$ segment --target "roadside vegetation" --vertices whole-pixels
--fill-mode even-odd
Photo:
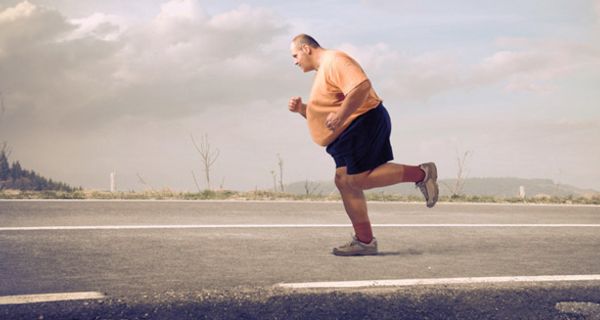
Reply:
[[[326,195],[319,194],[303,195],[263,190],[257,190],[245,192],[226,190],[215,191],[211,190],[205,190],[201,192],[177,192],[166,189],[158,191],[146,191],[142,192],[128,191],[112,192],[77,189],[69,191],[57,190],[36,191],[32,190],[17,190],[5,189],[0,191],[0,199],[58,199],[91,200],[200,200],[277,201],[340,201],[341,199],[338,193]],[[501,203],[528,204],[571,204],[600,205],[600,196],[584,197],[569,196],[565,197],[537,197],[531,198],[479,196],[453,196],[441,196],[439,202]],[[374,192],[366,194],[368,201],[397,202],[423,202],[422,198],[418,196]]]
[[[279,184],[277,184],[277,172],[272,171],[274,185],[272,190],[258,190],[244,192],[227,190],[210,190],[210,168],[218,156],[218,149],[211,148],[206,134],[199,144],[191,137],[203,161],[207,189],[201,190],[194,171],[192,174],[199,192],[179,192],[168,189],[156,190],[152,188],[146,191],[118,191],[114,192],[97,190],[86,190],[80,187],[76,188],[62,182],[58,182],[45,178],[34,171],[23,169],[18,161],[11,164],[9,160],[10,151],[5,142],[0,148],[0,199],[43,199],[88,200],[228,200],[249,201],[253,200],[264,201],[341,201],[339,193],[335,191],[324,193],[319,183],[304,182],[302,193],[285,192],[283,180],[283,159],[278,154],[279,178]],[[584,197],[572,196],[560,196],[514,197],[480,196],[466,195],[462,194],[464,182],[464,161],[469,153],[465,153],[461,161],[459,157],[459,171],[458,178],[452,187],[445,186],[451,191],[449,196],[440,196],[439,202],[503,203],[560,204],[577,204],[600,205],[600,194]],[[366,192],[367,199],[371,201],[394,202],[424,202],[421,196],[379,191]]]
[[[51,190],[61,192],[72,193],[78,189],[70,186],[62,182],[53,181],[52,179],[48,179],[31,170],[23,169],[18,161],[14,162],[10,165],[8,157],[10,153],[5,143],[0,150],[0,192],[11,189],[27,191],[38,191]]]

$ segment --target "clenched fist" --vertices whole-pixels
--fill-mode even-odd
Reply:
[[[299,113],[301,113],[302,109],[302,101],[301,97],[291,97],[288,104],[289,111]]]

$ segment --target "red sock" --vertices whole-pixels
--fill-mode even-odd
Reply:
[[[404,170],[403,181],[408,182],[419,182],[425,179],[425,173],[420,167],[416,166],[410,166],[404,165]]]
[[[364,243],[369,243],[372,241],[373,237],[371,225],[369,221],[365,222],[363,222],[355,224],[353,224],[353,226],[356,236],[358,240]]]

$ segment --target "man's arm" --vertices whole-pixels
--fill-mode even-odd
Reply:
[[[301,115],[305,118],[306,118],[306,113],[307,105],[303,103],[300,97],[292,97],[289,102],[288,107],[291,112],[299,113]]]
[[[339,111],[335,113],[330,113],[326,121],[326,125],[330,130],[334,131],[341,125],[365,102],[368,97],[369,93],[371,89],[371,84],[369,80],[365,80],[353,89],[346,95]]]

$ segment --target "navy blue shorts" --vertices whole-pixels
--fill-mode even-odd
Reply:
[[[347,167],[347,174],[356,174],[372,170],[389,161],[393,160],[393,154],[390,141],[391,127],[391,121],[388,112],[381,103],[380,105],[355,119],[348,128],[343,131],[339,137],[327,146],[326,150],[333,158],[337,168],[342,167]]]

